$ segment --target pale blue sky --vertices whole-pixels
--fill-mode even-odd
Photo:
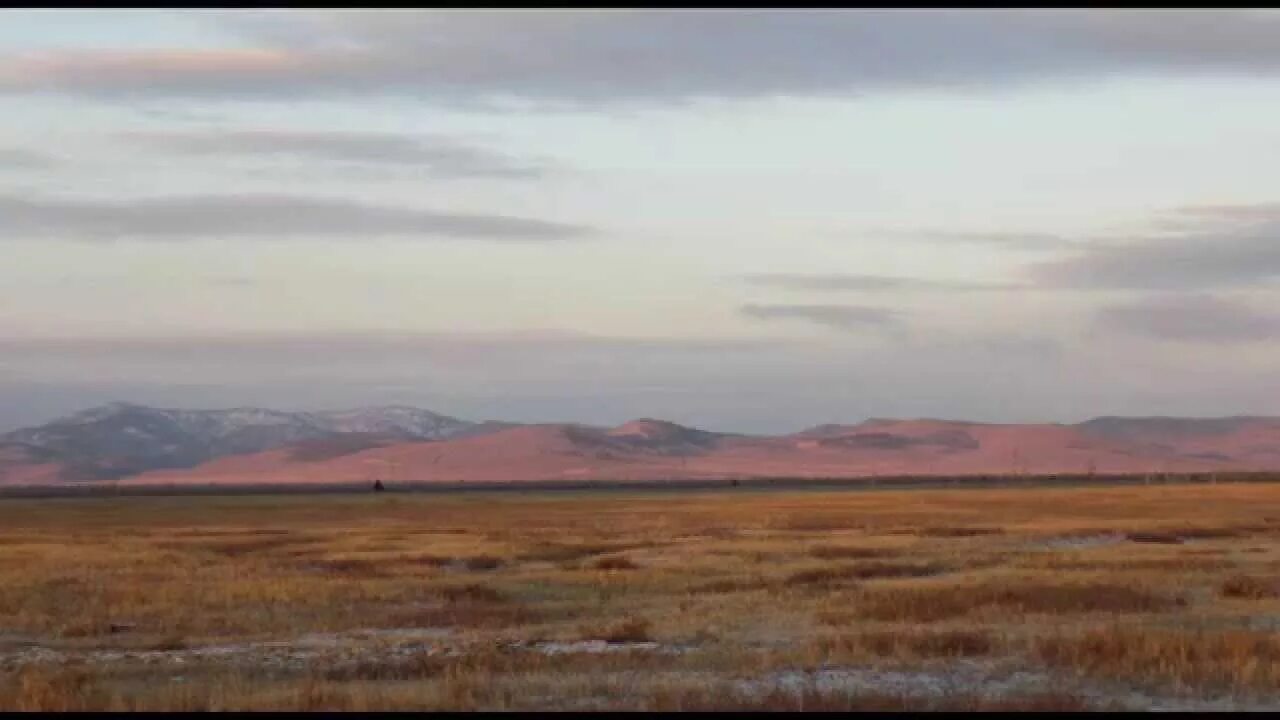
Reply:
[[[1274,278],[1280,274],[1280,162],[1280,36],[1275,13],[1065,11],[739,12],[493,12],[5,11],[0,21],[0,240],[0,429],[113,398],[185,406],[269,403],[287,409],[404,401],[467,417],[612,423],[646,415],[733,430],[784,431],[820,422],[921,415],[1016,421],[1072,421],[1099,414],[1280,414],[1280,397],[1267,377],[1280,359]]]

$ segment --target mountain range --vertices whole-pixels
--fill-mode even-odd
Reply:
[[[329,412],[300,413],[254,408],[219,410],[182,410],[153,408],[129,403],[114,403],[84,411],[37,427],[21,429],[0,436],[0,482],[9,474],[18,474],[22,465],[56,465],[45,469],[61,480],[110,480],[164,468],[190,468],[218,458],[288,447],[302,459],[317,460],[335,452],[349,452],[397,442],[436,440],[482,431],[486,426],[411,407],[385,407]]]
[[[128,484],[292,484],[362,482],[505,482],[571,480],[665,480],[752,477],[839,477],[1255,471],[1280,470],[1280,418],[1243,416],[1223,418],[1103,417],[1076,424],[997,424],[925,419],[874,419],[851,425],[828,424],[785,435],[749,435],[706,431],[655,419],[638,419],[613,428],[566,423],[523,424],[468,421],[417,408],[393,406],[328,412],[285,412],[265,409],[177,410],[117,402],[0,436],[0,485],[112,482]]]

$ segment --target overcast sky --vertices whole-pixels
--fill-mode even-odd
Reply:
[[[466,418],[616,423],[647,415],[723,430],[778,432],[878,416],[1072,422],[1103,414],[1280,415],[1280,15],[1275,11],[149,11],[5,11],[0,16],[0,430],[116,399],[185,408],[263,405],[292,410],[407,403]]]

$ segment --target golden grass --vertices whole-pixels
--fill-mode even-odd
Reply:
[[[932,667],[960,661],[1005,662],[1088,679],[1188,693],[1258,692],[1280,681],[1280,644],[1260,629],[1280,615],[1280,485],[975,490],[427,494],[0,500],[0,710],[377,709],[1083,709],[1082,697],[1067,691],[998,699],[976,690],[937,698],[781,690],[743,694],[730,680],[821,663],[866,667]],[[532,643],[657,643],[656,651],[545,654]],[[234,649],[231,655],[197,655],[210,645]],[[1092,546],[1053,542],[1108,537]],[[142,653],[103,661],[92,653]]]
[[[783,584],[787,586],[828,586],[852,580],[864,580],[882,578],[895,578],[928,577],[938,575],[947,571],[946,567],[937,563],[906,563],[872,562],[866,564],[829,566],[795,572],[788,576]]]
[[[599,558],[592,563],[592,567],[598,570],[612,571],[623,570],[637,570],[640,566],[623,554],[618,556],[609,556]]]
[[[590,630],[583,634],[584,639],[597,639],[612,643],[630,643],[647,642],[652,639],[650,633],[651,624],[647,619],[636,617],[629,617],[611,624],[599,630]]]
[[[416,665],[407,664],[392,673],[376,668],[320,673],[303,678],[271,681],[243,675],[214,676],[200,685],[124,686],[112,691],[86,673],[74,670],[24,671],[15,688],[0,687],[10,701],[6,708],[24,711],[153,711],[157,709],[187,711],[299,710],[304,711],[438,710],[465,707],[493,710],[532,710],[543,706],[546,695],[560,693],[563,704],[573,709],[669,711],[1077,711],[1103,709],[1107,706],[1064,691],[1046,691],[1009,697],[993,697],[972,693],[952,693],[933,698],[884,693],[825,691],[814,687],[749,692],[728,682],[709,683],[666,681],[637,697],[629,694],[633,688],[608,676],[594,675],[566,684],[535,669],[509,666],[502,671],[519,674],[522,683],[514,688],[485,671],[453,664],[423,661]]]
[[[813,641],[812,649],[825,662],[891,658],[902,659],[971,657],[988,656],[1002,648],[1001,639],[991,631],[979,629],[958,629],[937,631],[913,629],[875,630],[819,638]]]
[[[1014,698],[991,698],[974,695],[953,695],[937,699],[885,694],[850,694],[806,688],[798,692],[774,690],[764,694],[746,694],[731,688],[699,689],[659,694],[647,710],[663,711],[728,712],[887,712],[930,711],[961,712],[1073,712],[1095,709],[1085,699],[1065,693],[1049,692]]]
[[[1224,580],[1220,587],[1220,593],[1223,597],[1232,598],[1241,598],[1257,600],[1280,597],[1280,583],[1274,578],[1262,578],[1246,575],[1235,575]]]
[[[10,698],[5,704],[7,710],[22,712],[53,712],[82,711],[102,707],[104,700],[103,692],[94,683],[90,674],[81,669],[70,668],[55,670],[39,667],[26,667],[19,672],[9,691]]]
[[[1272,633],[1241,631],[1177,631],[1119,626],[1092,629],[1072,636],[1051,636],[1040,639],[1034,646],[1035,656],[1048,664],[1106,678],[1126,677],[1154,681],[1185,689],[1273,691],[1280,681],[1280,639]]]
[[[827,545],[819,545],[809,549],[807,553],[816,558],[825,559],[869,559],[889,557],[894,555],[895,551],[883,548],[854,547]]]

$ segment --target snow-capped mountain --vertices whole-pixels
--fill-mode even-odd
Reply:
[[[316,427],[322,427],[331,432],[400,435],[407,438],[426,439],[439,439],[453,436],[475,424],[417,408],[402,406],[390,406],[304,414]]]
[[[190,467],[223,456],[258,452],[306,441],[356,435],[396,441],[435,440],[452,437],[482,426],[470,422],[411,407],[379,407],[327,412],[286,412],[257,408],[238,408],[222,410],[194,410],[162,409],[127,403],[114,403],[84,411],[37,427],[22,429],[0,436],[0,445],[31,448],[56,458],[67,467],[66,476],[77,479],[106,479],[154,469]]]

